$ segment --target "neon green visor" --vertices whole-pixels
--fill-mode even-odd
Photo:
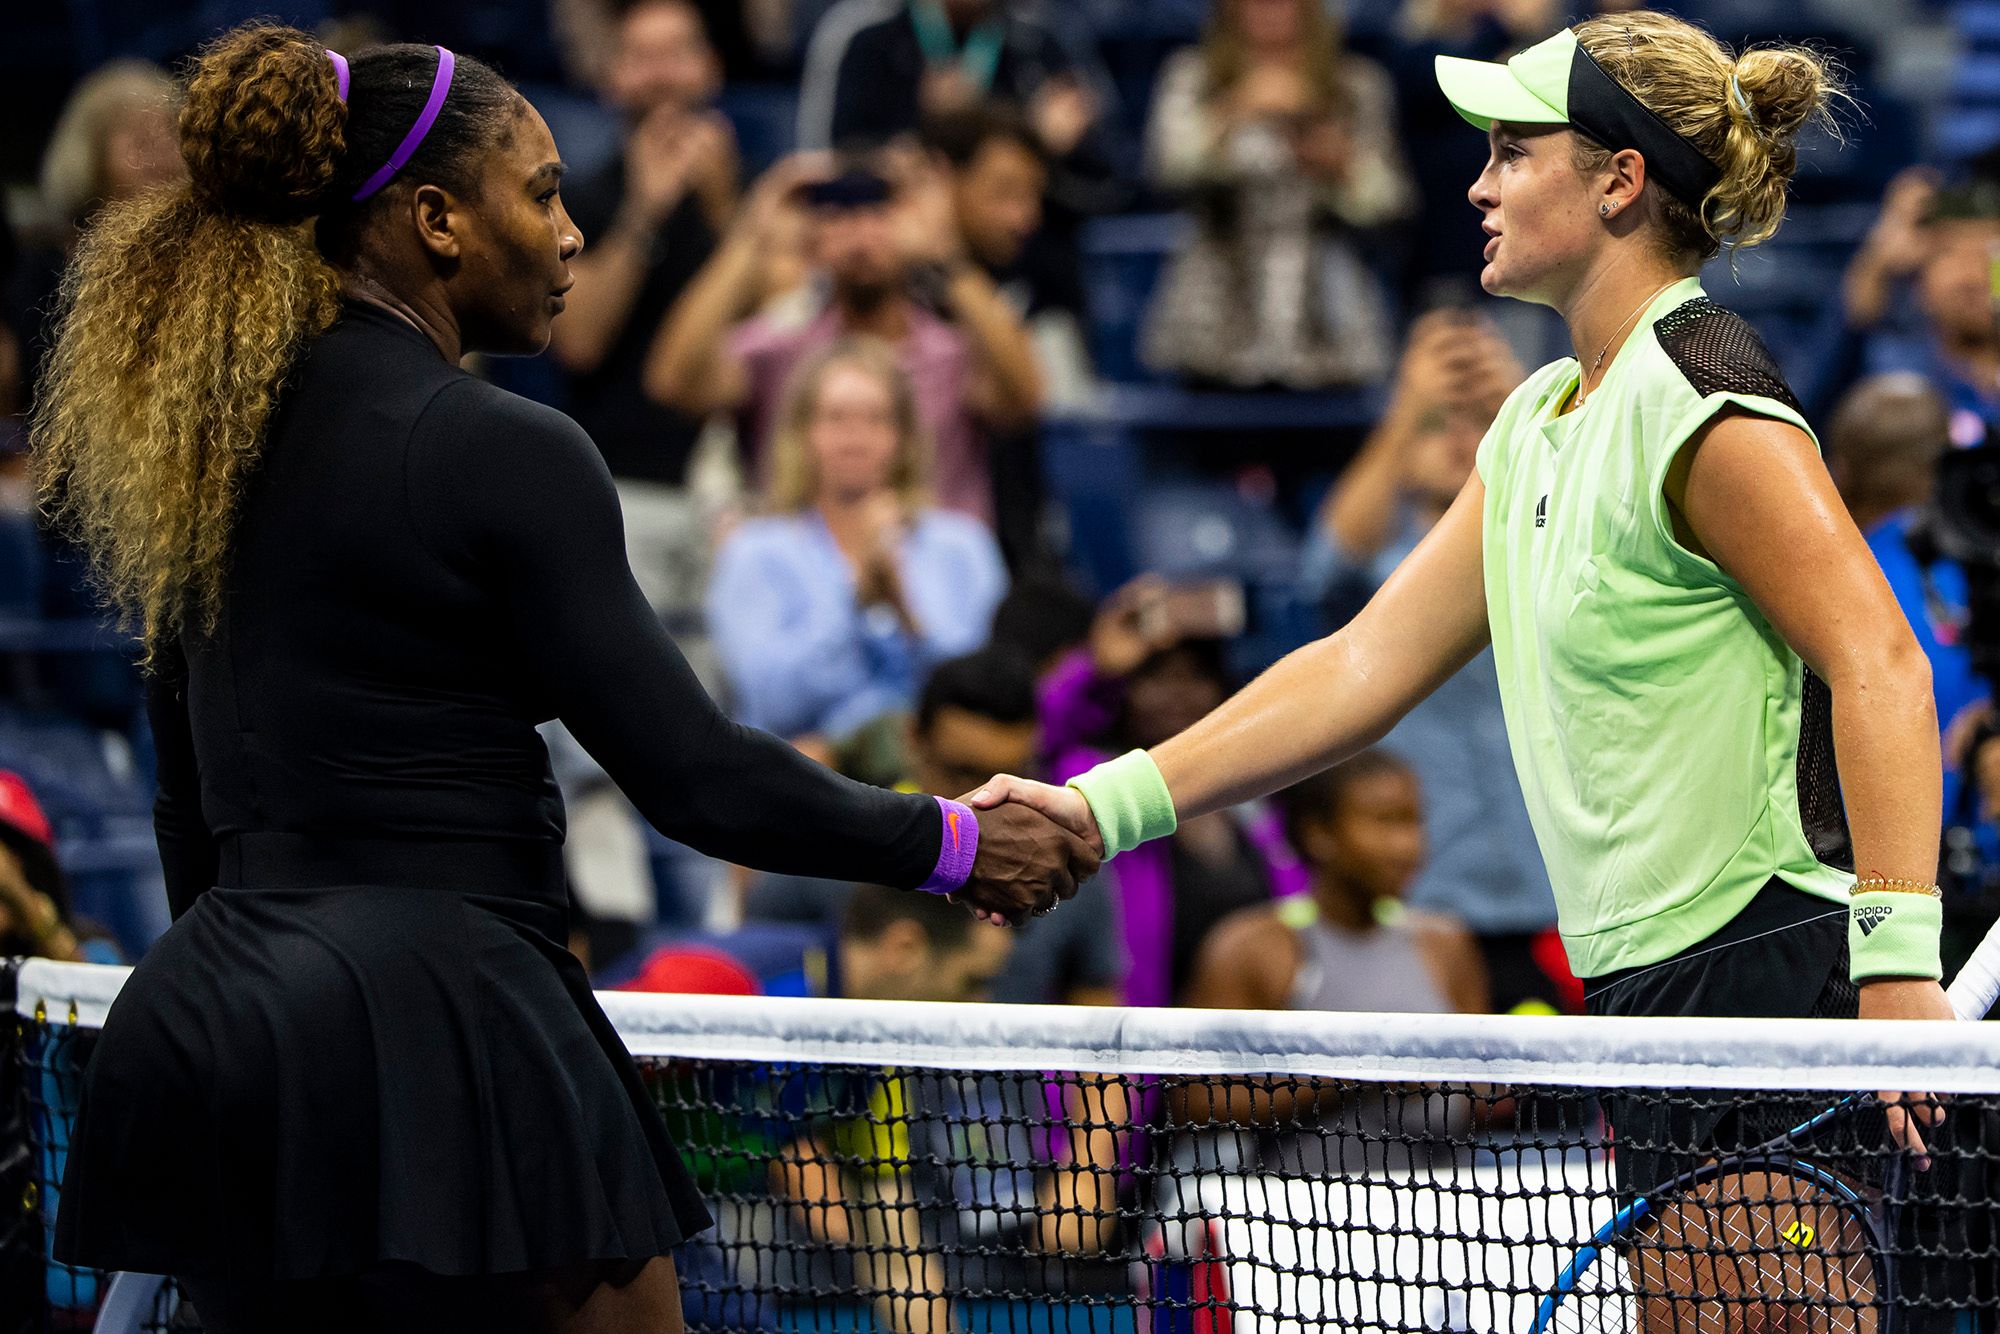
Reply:
[[[1496,122],[1530,125],[1567,125],[1609,150],[1635,149],[1643,155],[1649,172],[1667,191],[1697,209],[1721,179],[1721,170],[1692,143],[1622,86],[1579,44],[1573,31],[1566,29],[1499,64],[1446,56],[1435,58],[1436,75],[1443,93],[1462,117],[1484,132]]]
[[[1437,81],[1448,100],[1463,118],[1484,132],[1496,121],[1524,124],[1569,124],[1569,89],[1578,46],[1574,33],[1567,29],[1521,52],[1503,64],[1441,55],[1435,61]]]

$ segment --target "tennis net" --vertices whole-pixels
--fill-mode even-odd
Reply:
[[[1252,1331],[1994,1331],[2000,1299],[2000,1024],[1649,1020],[1075,1009],[604,994],[718,1222],[677,1256],[692,1330],[1223,1334]],[[3,1188],[25,1211],[0,1222],[5,1274],[35,1279],[23,1329],[199,1329],[171,1294],[52,1263],[45,1252],[79,1073],[124,971],[32,961],[14,966]],[[1878,1088],[1939,1094],[1926,1164],[1890,1147]]]

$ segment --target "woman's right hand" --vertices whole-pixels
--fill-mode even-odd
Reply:
[[[1031,808],[1083,840],[1094,856],[1102,857],[1104,844],[1094,813],[1082,792],[1073,787],[1048,784],[1004,774],[996,776],[981,788],[964,799],[967,804],[980,811],[1003,809],[1010,804]]]
[[[1956,1017],[1941,984],[1930,980],[1884,978],[1861,984],[1858,1016],[1863,1019],[1920,1020],[1952,1020]],[[1882,1090],[1877,1095],[1885,1110],[1887,1129],[1892,1144],[1914,1155],[1916,1170],[1927,1171],[1932,1164],[1923,1134],[1943,1124],[1944,1110],[1937,1096],[1929,1092],[1909,1090]]]
[[[978,811],[979,844],[971,876],[965,886],[950,896],[982,919],[1017,926],[1073,897],[1079,886],[1097,872],[1101,858],[1086,841],[1026,804],[1012,804]]]

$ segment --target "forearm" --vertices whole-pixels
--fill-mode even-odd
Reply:
[[[1195,726],[1151,751],[1182,821],[1272,793],[1355,754],[1382,739],[1409,707],[1469,660],[1476,647],[1414,692],[1395,688],[1384,675],[1370,669],[1371,637],[1385,632],[1357,621],[1344,629],[1292,652]]]
[[[1931,882],[1937,877],[1942,803],[1939,733],[1928,666],[1914,644],[1899,652],[1884,655],[1843,672],[1832,682],[1834,742],[1858,874]]]
[[[1390,408],[1330,492],[1321,515],[1321,523],[1344,551],[1355,557],[1371,556],[1389,542],[1393,533],[1402,474],[1402,460],[1413,426],[1413,411],[1400,398],[1391,402]]]
[[[861,1249],[855,1253],[855,1267],[865,1275],[864,1284],[878,1294],[871,1303],[877,1328],[888,1334],[946,1334],[956,1328],[941,1258],[924,1238],[920,1211],[911,1203],[902,1170],[879,1167],[864,1175],[858,1191],[860,1207],[856,1211]]]
[[[551,350],[564,369],[575,374],[588,374],[599,367],[626,324],[644,280],[650,238],[638,221],[621,218],[607,233],[571,263],[575,282],[566,300],[564,316],[552,324]]]
[[[1031,335],[986,274],[970,263],[960,263],[951,270],[946,287],[946,298],[960,328],[967,335],[976,359],[989,378],[994,401],[989,406],[989,424],[1008,427],[1034,421],[1040,413],[1044,390]]]
[[[752,244],[744,237],[729,238],[681,297],[650,347],[644,370],[644,386],[649,398],[697,416],[724,405],[717,403],[713,387],[719,376],[722,345],[731,326],[746,314],[753,297],[759,259]]]
[[[1266,1126],[1315,1119],[1322,1109],[1337,1105],[1343,1094],[1338,1082],[1271,1077],[1216,1079],[1187,1083],[1172,1096],[1179,1105],[1175,1119],[1189,1126],[1220,1124],[1243,1126]]]
[[[793,1142],[791,1156],[774,1159],[769,1167],[774,1193],[791,1205],[796,1215],[814,1241],[833,1244],[848,1244],[854,1238],[840,1169],[831,1162],[829,1153],[811,1136],[803,1136]]]
[[[753,868],[910,888],[924,883],[937,867],[944,821],[933,798],[896,793],[849,781],[807,758],[775,736],[736,724],[718,710],[634,587],[612,600],[573,599],[567,612],[551,612],[522,629],[546,641],[544,677],[554,683],[559,710],[566,723],[656,829],[712,857]]]
[[[1849,265],[1843,277],[1842,291],[1844,320],[1849,329],[1868,329],[1877,325],[1886,317],[1894,292],[1893,280],[1874,255],[1864,248]]]

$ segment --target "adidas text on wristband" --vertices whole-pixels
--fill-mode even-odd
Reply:
[[[1855,893],[1850,900],[1848,935],[1850,978],[1857,984],[1881,978],[1941,979],[1940,943],[1942,913],[1940,899],[1926,895],[1889,891]]]
[[[1068,783],[1084,795],[1098,826],[1106,860],[1152,839],[1172,834],[1178,826],[1172,798],[1155,762],[1145,750],[1136,750],[1102,763]]]

